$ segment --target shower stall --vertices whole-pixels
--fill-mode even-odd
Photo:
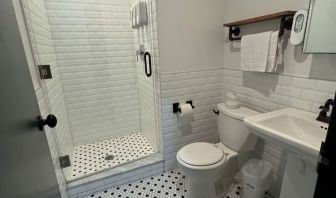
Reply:
[[[36,94],[43,116],[52,113],[58,118],[58,125],[53,130],[55,145],[48,143],[56,148],[61,158],[65,177],[68,182],[72,181],[144,158],[160,151],[160,136],[158,128],[156,99],[159,93],[157,87],[158,77],[156,73],[157,59],[155,7],[155,1],[148,0],[35,0],[21,0],[24,17],[34,64],[30,69],[35,88]],[[145,6],[142,14],[146,14],[147,19],[146,23],[139,26],[134,26],[134,15],[138,14],[139,10],[137,6],[140,2]],[[50,71],[51,76],[44,75]]]

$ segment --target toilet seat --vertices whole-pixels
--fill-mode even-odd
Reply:
[[[181,149],[180,150],[177,154],[177,159],[178,161],[181,165],[194,170],[207,170],[216,168],[222,165],[226,162],[226,156],[222,149],[212,144],[204,142],[198,142],[191,144],[187,145]]]

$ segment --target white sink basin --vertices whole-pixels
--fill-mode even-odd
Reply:
[[[294,150],[300,153],[311,155],[314,157],[317,157],[320,149],[321,142],[325,140],[328,125],[324,123],[315,120],[318,115],[290,108],[280,110],[267,113],[261,114],[244,119],[244,123],[249,127],[252,128],[254,133],[259,136],[263,138],[274,140],[279,143],[286,148],[290,147],[290,149]]]

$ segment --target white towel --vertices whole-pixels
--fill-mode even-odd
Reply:
[[[241,68],[243,71],[247,71],[266,72],[267,70],[268,56],[269,52],[270,40],[272,32],[270,30],[269,32],[265,32],[257,34],[247,35],[242,37],[241,46]]]
[[[277,57],[280,55],[281,51],[278,50],[279,42],[279,31],[275,31],[271,33],[271,35],[269,45],[268,61],[267,64],[267,72],[274,73],[272,72],[276,72],[277,68],[278,60],[281,60],[281,58]]]

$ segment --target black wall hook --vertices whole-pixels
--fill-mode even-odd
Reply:
[[[173,106],[173,113],[179,113],[177,112],[181,113],[181,109],[179,107],[180,103],[174,103]],[[191,101],[186,101],[186,104],[190,104],[193,109],[196,108],[193,106],[193,102]]]

